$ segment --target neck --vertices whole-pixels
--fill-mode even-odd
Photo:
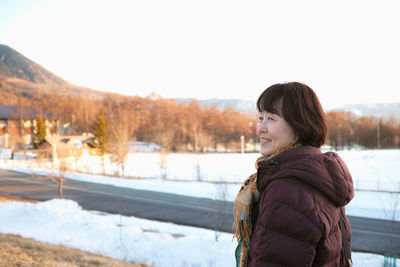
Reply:
[[[292,143],[282,148],[275,152],[271,153],[267,155],[263,155],[261,158],[261,160],[267,160],[285,151],[296,148],[301,146],[301,144],[299,143],[292,144]]]

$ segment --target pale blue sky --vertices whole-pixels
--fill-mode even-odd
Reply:
[[[260,1],[212,0],[192,1],[186,0],[154,1],[51,0],[1,0],[0,5],[0,43],[8,45],[63,78],[73,83],[99,90],[113,91],[125,94],[145,96],[154,90],[165,97],[228,98],[256,99],[263,89],[276,82],[301,81],[311,86],[318,94],[325,108],[347,103],[400,102],[400,81],[398,77],[400,69],[400,21],[398,1],[346,1],[342,0],[334,1]]]

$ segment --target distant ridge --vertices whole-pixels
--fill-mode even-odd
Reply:
[[[256,103],[252,101],[247,100],[235,99],[222,99],[212,98],[210,99],[200,100],[196,99],[200,106],[207,107],[215,106],[216,108],[220,110],[224,110],[229,107],[230,107],[235,110],[241,112],[256,112]],[[175,102],[189,104],[191,100],[190,98],[177,98],[173,100],[177,101]]]
[[[333,109],[333,111],[341,111],[339,110],[351,112],[359,116],[375,116],[387,118],[393,118],[397,120],[398,121],[400,121],[400,103],[378,103],[374,104],[349,104]]]

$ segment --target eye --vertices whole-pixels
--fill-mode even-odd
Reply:
[[[261,116],[259,116],[259,121],[262,121],[263,119],[263,117]]]
[[[271,121],[275,120],[273,117],[269,116],[268,115],[267,120]]]

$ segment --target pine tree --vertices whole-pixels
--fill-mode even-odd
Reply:
[[[104,156],[108,151],[109,153],[109,146],[110,142],[109,137],[108,131],[109,133],[109,125],[105,117],[104,111],[102,108],[96,118],[95,124],[94,124],[92,132],[95,138],[95,143],[98,155],[102,156],[103,171],[105,174]]]
[[[108,152],[109,148],[109,136],[108,132],[109,130],[109,126],[104,114],[104,110],[102,108],[97,116],[95,123],[93,127],[93,135],[95,136],[95,140],[97,151],[98,149],[98,154],[102,156],[103,155]]]
[[[37,124],[36,131],[34,134],[34,146],[37,148],[44,140],[46,136],[46,127],[44,122],[40,114],[39,114],[36,121],[37,121]]]

